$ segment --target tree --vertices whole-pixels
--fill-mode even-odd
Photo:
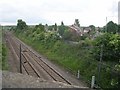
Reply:
[[[103,45],[103,59],[104,61],[108,61],[119,62],[120,58],[119,60],[120,52],[120,36],[116,34],[106,33],[96,38],[94,44],[95,48],[93,53],[95,53],[95,57],[98,61],[99,60],[100,50],[100,46]]]
[[[109,33],[114,33],[115,34],[116,33],[118,28],[117,24],[112,21],[111,21],[107,23],[106,28],[108,30],[105,30]]]
[[[44,25],[40,24],[38,25],[36,25],[34,29],[34,32],[35,30],[38,34],[45,31],[44,29]]]
[[[118,25],[118,31],[116,32],[120,33],[120,25]]]
[[[65,29],[64,23],[62,21],[61,24],[59,27],[58,33],[62,36],[63,36]]]
[[[75,25],[79,27],[80,27],[79,20],[77,19],[75,19]]]
[[[90,25],[89,27],[91,30],[89,32],[89,36],[94,36],[96,32],[95,27],[94,25]]]
[[[66,40],[70,40],[72,34],[69,30],[65,30],[64,35],[63,33],[63,38]]]
[[[27,27],[26,22],[22,21],[22,19],[19,19],[17,22],[17,29],[22,30],[27,29],[28,25]]]
[[[95,31],[95,26],[93,25],[88,26],[94,31]]]
[[[63,20],[61,23],[62,26],[64,26]]]
[[[55,22],[54,29],[56,32],[57,30],[57,24]]]

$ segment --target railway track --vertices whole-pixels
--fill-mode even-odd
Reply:
[[[22,53],[21,51],[22,59],[22,67],[23,73],[37,77],[44,78],[45,80],[56,81],[65,83],[71,85],[72,83],[65,78],[58,72],[52,67],[42,59],[36,54],[28,47],[21,41],[13,36],[10,32],[5,32],[6,36],[5,34],[6,37],[5,37],[7,40],[12,50],[17,58],[17,62],[19,66],[19,59],[20,55],[18,54],[20,54],[19,49],[20,43],[22,46]]]

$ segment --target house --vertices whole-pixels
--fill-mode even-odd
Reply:
[[[77,35],[82,36],[83,34],[83,33],[82,29],[74,24],[75,25],[72,25],[68,26],[70,31],[77,34]]]
[[[91,28],[89,27],[84,27],[83,31],[83,35],[84,34],[88,33],[87,34],[91,31]]]

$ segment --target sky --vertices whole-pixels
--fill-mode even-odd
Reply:
[[[41,24],[39,23],[45,24],[52,25],[56,23],[59,25],[61,24],[61,21],[63,21],[65,25],[70,25],[74,24],[75,19],[79,19],[80,25],[83,26],[95,25],[96,26],[103,26],[108,22],[112,20],[113,21],[116,23],[118,23],[118,1],[120,0],[0,0],[0,24],[3,25],[16,25],[18,19],[22,19],[24,21],[29,25],[30,24]],[[106,18],[107,16],[107,20]]]

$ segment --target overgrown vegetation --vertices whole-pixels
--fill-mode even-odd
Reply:
[[[118,34],[106,33],[100,36],[94,40],[94,44],[92,45],[97,46],[99,46],[99,48],[102,44],[103,48],[103,54],[104,52],[102,59],[103,57],[104,62],[105,61],[117,62],[118,63],[120,59],[119,55],[120,57],[120,36]],[[100,52],[100,49],[98,50],[97,51],[95,47],[95,51],[96,53],[95,54],[96,58],[97,58]]]
[[[7,50],[4,44],[2,44],[2,70],[8,70],[8,66],[7,57]]]
[[[120,79],[115,75],[119,75],[118,72],[120,72],[120,63],[119,65],[120,57],[120,36],[116,34],[112,34],[106,33],[92,40],[87,38],[84,40],[80,40],[78,44],[69,43],[65,40],[64,39],[66,38],[60,38],[57,32],[56,31],[46,32],[44,29],[44,25],[40,24],[38,25],[36,25],[35,28],[29,28],[25,30],[24,31],[17,28],[15,31],[15,35],[25,42],[26,43],[33,47],[36,50],[49,58],[50,60],[59,65],[62,66],[76,75],[78,70],[80,70],[80,73],[85,81],[88,82],[90,82],[93,75],[97,77],[96,79],[96,83],[100,85],[100,87],[105,88],[118,88],[119,84],[120,84],[118,79]],[[99,64],[101,53],[102,53],[102,64]],[[98,66],[101,65],[101,70],[99,74],[98,70]],[[59,31],[61,34],[62,35],[64,36],[65,32],[63,34],[63,31]],[[103,45],[102,49],[104,50],[101,52],[101,45]],[[98,73],[100,77],[98,79]],[[63,30],[63,28],[60,29]],[[64,25],[63,23],[62,26]],[[113,69],[114,67],[114,71]]]
[[[0,25],[0,71],[2,68],[2,27]]]
[[[0,69],[3,70],[7,70],[8,69],[8,65],[6,57],[7,57],[7,50],[5,46],[2,42],[2,28],[4,27],[0,26]]]

